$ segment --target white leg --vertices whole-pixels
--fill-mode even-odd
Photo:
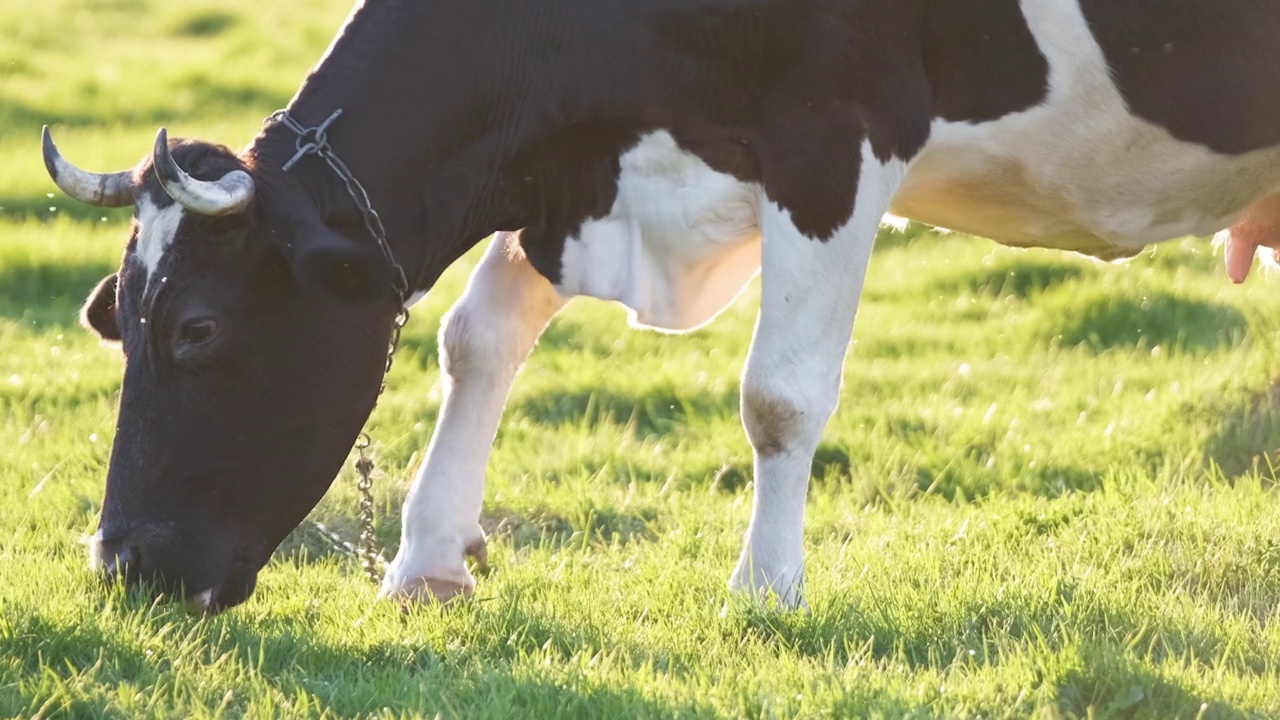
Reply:
[[[483,563],[486,556],[483,532],[479,523],[487,461],[514,376],[552,317],[565,303],[549,282],[528,265],[513,235],[499,235],[472,275],[463,296],[446,315],[440,331],[440,358],[446,393],[438,422],[424,460],[402,510],[402,543],[382,585],[381,596],[423,600],[444,600],[473,593],[475,581],[465,562],[468,554]]]
[[[836,407],[845,356],[876,231],[905,172],[905,162],[879,163],[865,144],[854,212],[849,222],[826,241],[808,238],[796,229],[789,213],[765,197],[761,201],[762,259],[762,294],[761,307],[742,382],[741,407],[743,423],[754,450],[755,474],[753,510],[742,553],[730,581],[731,590],[760,601],[772,597],[789,609],[803,605],[803,531],[806,496],[812,460],[826,423]]]

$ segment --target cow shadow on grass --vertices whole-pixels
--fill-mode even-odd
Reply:
[[[516,550],[527,548],[558,548],[574,543],[584,542],[603,545],[623,545],[637,541],[652,541],[657,537],[651,526],[659,519],[656,508],[642,508],[632,511],[623,511],[607,507],[594,507],[573,516],[544,507],[536,507],[518,511],[504,506],[490,504],[485,507],[480,521],[487,537],[494,541],[509,543]]]
[[[738,393],[735,385],[720,392],[662,384],[629,392],[606,386],[587,388],[577,387],[529,396],[515,396],[508,407],[508,416],[527,418],[543,426],[554,427],[567,425],[591,426],[609,423],[626,425],[638,438],[672,435],[693,420],[738,412]]]
[[[35,611],[13,616],[11,632],[0,633],[0,651],[23,676],[0,690],[0,711],[7,716],[33,716],[42,706],[58,715],[106,716],[120,711],[113,688],[123,685],[150,690],[149,708],[189,702],[193,691],[174,676],[191,673],[192,662],[226,667],[230,675],[210,679],[218,688],[203,695],[195,689],[196,701],[237,716],[264,700],[263,691],[290,700],[299,716],[353,717],[376,711],[457,717],[685,717],[709,715],[709,709],[692,704],[658,702],[631,688],[607,688],[592,682],[565,681],[555,670],[575,667],[583,636],[565,625],[518,610],[504,613],[512,634],[486,632],[478,645],[436,649],[422,631],[422,618],[409,614],[402,620],[402,639],[367,644],[356,633],[346,644],[321,641],[309,617],[272,614],[249,616],[238,610],[206,621],[184,616],[177,610],[155,610],[128,621],[142,624],[143,633],[106,627],[121,618],[111,612],[81,622],[51,621]],[[545,657],[557,666],[546,676],[513,667],[522,656]],[[600,638],[599,649],[617,647],[616,639]],[[225,682],[237,682],[236,693],[223,696]],[[191,647],[192,637],[205,637],[204,647]],[[148,603],[138,599],[136,609],[145,613]],[[397,613],[389,605],[374,611]],[[622,650],[629,655],[642,655],[638,650]]]
[[[651,542],[658,538],[653,526],[660,520],[657,508],[645,507],[627,510],[610,507],[591,507],[573,514],[541,505],[519,509],[490,503],[485,506],[479,521],[491,546],[499,542],[516,551],[528,548],[557,549],[571,545],[620,546],[636,542]],[[355,512],[340,508],[340,514],[315,513],[287,536],[273,554],[273,561],[301,565],[310,565],[335,560],[350,561],[355,551],[353,543],[359,535],[359,521]],[[400,514],[389,509],[380,513],[375,532],[378,544],[388,561],[398,551],[400,540]]]
[[[207,686],[172,682],[176,673],[189,673],[193,664],[221,665],[242,684],[227,709],[237,715],[264,684],[280,696],[308,703],[297,707],[346,717],[377,710],[453,716],[520,716],[675,717],[709,714],[713,709],[695,703],[654,701],[633,688],[606,687],[583,676],[584,658],[603,656],[606,666],[643,678],[697,678],[714,683],[721,668],[708,664],[697,643],[647,644],[530,601],[517,590],[504,598],[439,607],[417,607],[404,614],[389,605],[375,605],[361,622],[381,626],[386,640],[368,641],[362,631],[347,632],[328,624],[330,640],[316,630],[322,620],[318,605],[242,608],[212,619],[197,620],[173,605],[154,606],[142,598],[115,599],[109,611],[51,620],[34,608],[12,608],[0,637],[0,653],[22,677],[0,689],[0,713],[28,716],[51,698],[65,714],[102,715],[112,711],[112,693],[98,691],[124,684],[166,692]],[[912,612],[917,621],[905,621],[890,600],[868,592],[818,600],[811,615],[735,608],[706,627],[732,645],[764,647],[767,655],[790,656],[832,668],[832,672],[865,663],[904,668],[918,678],[937,677],[946,685],[948,674],[1037,659],[1034,693],[990,711],[1031,710],[1034,699],[1050,697],[1067,716],[1195,716],[1207,701],[1211,717],[1251,712],[1202,695],[1156,668],[1185,657],[1212,668],[1215,658],[1233,655],[1228,641],[1154,624],[1149,616],[1080,599],[1068,581],[1057,590],[1060,602],[1032,606],[1014,599],[982,597],[942,619],[927,609]],[[850,716],[874,712],[899,717],[933,702],[908,682],[897,689],[848,688],[839,701]],[[1264,676],[1269,664],[1236,651],[1232,662],[1239,674]],[[220,691],[201,699],[212,704],[222,699]],[[1074,607],[1064,615],[1062,602]]]
[[[1243,342],[1249,328],[1248,319],[1238,310],[1224,304],[1155,289],[1144,289],[1141,296],[1108,292],[1103,289],[1095,289],[1079,295],[1060,295],[1046,305],[1040,331],[1047,341],[1066,347],[1079,347],[1099,352],[1116,349],[1146,349],[1161,347],[1168,351],[1198,354],[1238,346]]]
[[[1061,262],[1053,259],[1027,255],[1002,258],[990,264],[940,275],[930,280],[925,287],[928,295],[985,297],[990,299],[1007,298],[1027,300],[1059,287],[1072,284],[1078,280],[1095,276],[1098,272],[1093,268],[1082,264]]]
[[[1269,482],[1275,483],[1280,467],[1280,382],[1263,390],[1235,402],[1210,401],[1202,405],[1190,405],[1185,407],[1179,417],[1202,416],[1204,423],[1213,425],[1214,429],[1206,441],[1202,453],[1205,471],[1219,471],[1227,478],[1236,478],[1255,471]]]
[[[1072,589],[1063,583],[1063,600],[1073,605],[1068,620],[1061,607],[1045,607],[1042,614],[1031,614],[1007,600],[980,597],[949,626],[917,618],[916,622],[906,621],[889,609],[891,598],[869,598],[860,602],[848,596],[818,601],[811,614],[785,613],[737,606],[720,629],[728,640],[747,638],[775,648],[777,653],[797,655],[838,667],[869,663],[939,674],[944,682],[950,672],[996,667],[1008,661],[1025,662],[1032,652],[1038,657],[1039,682],[1052,692],[1060,710],[1072,717],[1158,716],[1163,717],[1220,717],[1250,712],[1245,708],[1228,708],[1155,670],[1165,662],[1182,660],[1213,667],[1214,659],[1232,656],[1231,640],[1186,633],[1185,627],[1154,625],[1152,619],[1070,601]],[[1262,656],[1244,661],[1237,657],[1221,660],[1243,674],[1266,678],[1269,663]],[[994,714],[1005,713],[1013,708],[1003,705],[984,709]],[[1130,641],[1140,636],[1144,641],[1139,649]],[[1197,715],[1206,703],[1212,712]]]
[[[331,644],[317,641],[306,623],[266,621],[251,629],[237,622],[221,652],[233,652],[245,666],[261,661],[260,674],[284,697],[309,696],[321,701],[324,708],[340,717],[351,717],[377,709],[428,717],[440,713],[447,717],[553,717],[576,716],[609,717],[687,717],[707,714],[707,710],[694,705],[660,703],[631,688],[603,687],[598,683],[565,681],[563,668],[572,666],[583,647],[571,632],[551,622],[512,613],[511,632],[498,638],[491,628],[460,650],[434,648],[411,612],[402,625],[403,639],[376,643]],[[534,655],[552,667],[548,673],[515,669],[520,657]]]

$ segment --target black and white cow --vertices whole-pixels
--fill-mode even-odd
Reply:
[[[1150,242],[1226,230],[1228,276],[1243,282],[1258,248],[1280,246],[1280,3],[1242,0],[371,0],[359,6],[287,110],[308,127],[343,109],[328,133],[333,148],[366,187],[414,291],[424,294],[453,260],[499,231],[441,330],[441,363],[449,388],[435,433],[403,511],[403,539],[382,591],[398,598],[447,598],[474,590],[466,556],[484,553],[480,516],[486,461],[513,377],[550,319],[574,295],[614,300],[632,309],[634,324],[679,332],[707,323],[763,268],[761,308],[741,386],[741,415],[755,455],[755,503],[731,589],[801,604],[805,500],[812,456],[837,400],[842,367],[877,226],[886,212],[1016,245],[1061,248],[1110,259],[1132,256]],[[211,610],[242,602],[272,550],[322,496],[375,402],[389,329],[398,308],[389,269],[338,176],[314,155],[283,171],[295,151],[295,132],[272,120],[245,151],[164,139],[135,170],[100,176],[71,167],[46,138],[46,159],[54,181],[74,198],[100,205],[134,205],[135,219],[121,268],[95,291],[85,308],[85,322],[105,338],[121,340],[126,360],[119,420],[93,558],[106,573],[183,585]]]

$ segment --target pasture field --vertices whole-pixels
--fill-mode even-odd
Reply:
[[[750,510],[750,449],[737,420],[737,388],[758,298],[753,288],[714,325],[682,338],[629,330],[619,307],[579,300],[554,323],[518,380],[489,468],[485,516],[492,566],[471,602],[399,612],[306,525],[285,541],[248,604],[208,620],[101,588],[87,570],[83,538],[94,531],[113,428],[122,359],[76,326],[76,309],[96,281],[118,264],[129,214],[82,207],[56,193],[39,160],[39,125],[51,123],[68,158],[100,171],[131,165],[149,149],[157,127],[241,146],[291,93],[347,13],[347,0],[9,0],[0,14],[0,717],[691,717],[1280,718],[1280,498],[1274,466],[1280,441],[1280,281],[1257,274],[1242,288],[1227,284],[1219,256],[1205,239],[1164,245],[1120,266],[914,230],[881,234],[845,375],[841,405],[815,461],[807,531],[810,614],[776,614],[727,604],[726,584]],[[372,428],[384,476],[377,482],[380,537],[389,558],[399,538],[399,506],[441,403],[435,332],[477,255],[472,252],[418,308]],[[349,538],[355,536],[356,496],[347,469],[312,516]]]

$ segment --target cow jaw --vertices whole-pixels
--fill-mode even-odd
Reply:
[[[240,604],[249,598],[256,587],[258,570],[241,560],[237,560],[229,577],[203,590],[187,595],[186,606],[190,612],[206,615],[213,615]]]
[[[187,596],[185,603],[188,612],[193,614],[210,616],[215,615],[235,605],[239,604],[248,598],[248,594],[231,600],[225,593],[221,583],[203,591]]]

